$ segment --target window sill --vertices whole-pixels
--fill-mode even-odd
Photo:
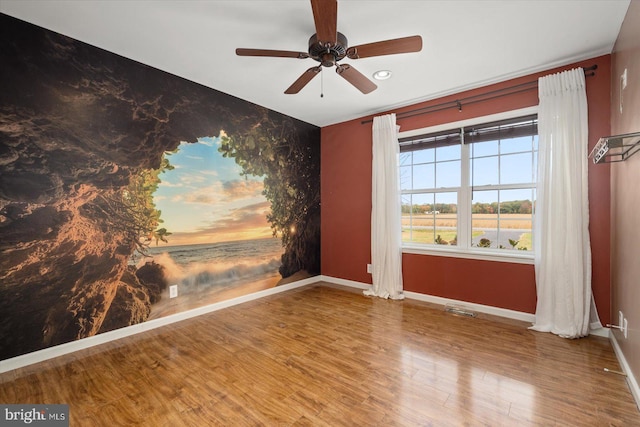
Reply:
[[[534,265],[534,254],[530,252],[525,254],[524,251],[499,250],[501,251],[477,249],[465,250],[457,248],[433,248],[420,245],[403,244],[402,249],[403,253],[438,256],[479,260],[525,264]]]

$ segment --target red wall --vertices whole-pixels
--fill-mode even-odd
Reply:
[[[324,127],[321,135],[322,275],[371,284],[371,275],[366,272],[366,264],[370,263],[370,247],[372,132],[371,123],[361,124],[372,116]],[[411,254],[403,254],[404,290],[531,313],[535,313],[536,297],[534,270],[533,265]],[[590,163],[589,170],[590,224],[593,264],[593,291],[602,323],[608,323],[610,319],[609,206],[609,165],[594,165]],[[464,98],[535,80],[541,76],[576,67],[598,66],[595,77],[587,77],[587,95],[589,107],[589,151],[599,138],[610,134],[610,56],[606,55],[566,66],[391,111],[397,113]],[[538,105],[537,89],[527,91],[473,104],[464,105],[461,112],[454,108],[398,120],[402,131],[410,130]]]

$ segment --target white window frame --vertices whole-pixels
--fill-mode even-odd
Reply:
[[[487,248],[463,248],[458,246],[436,245],[429,245],[407,242],[402,242],[402,253],[443,256],[472,259],[528,264],[534,264],[534,251],[513,251]],[[469,160],[470,162],[469,144],[461,144],[461,186],[458,203],[458,241],[470,241],[471,231],[471,194]],[[478,125],[495,121],[510,119],[533,114],[537,114],[539,107],[535,106],[516,110],[480,117],[423,128],[399,132],[398,138],[409,138],[441,131]]]

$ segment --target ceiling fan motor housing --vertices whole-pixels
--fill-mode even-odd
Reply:
[[[337,41],[334,45],[321,43],[317,38],[317,34],[312,35],[309,41],[309,47],[308,51],[311,58],[321,63],[322,66],[331,67],[335,65],[337,61],[341,60],[346,56],[348,45],[347,38],[341,33],[337,31]]]
[[[296,94],[302,89],[325,67],[336,67],[336,73],[364,94],[370,93],[378,87],[355,68],[347,64],[339,64],[337,63],[347,56],[350,60],[403,53],[417,52],[422,49],[422,38],[418,35],[387,40],[359,45],[349,48],[347,38],[341,33],[337,31],[337,0],[310,0],[316,33],[311,36],[308,43],[308,52],[262,49],[250,49],[240,48],[236,49],[236,54],[240,56],[258,56],[305,59],[309,57],[321,64],[307,69],[290,87],[285,90],[285,94]]]

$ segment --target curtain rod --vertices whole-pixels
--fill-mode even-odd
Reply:
[[[430,106],[407,111],[397,114],[397,120],[430,113],[452,108],[456,108],[461,112],[463,106],[495,99],[505,96],[521,93],[537,88],[538,80],[534,80],[516,85],[468,97]],[[594,65],[583,69],[586,77],[594,76],[598,67],[595,63]],[[372,123],[373,119],[361,121],[361,124]]]

